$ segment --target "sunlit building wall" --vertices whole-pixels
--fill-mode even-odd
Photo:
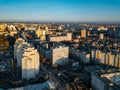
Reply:
[[[21,67],[22,57],[23,54],[25,49],[32,46],[29,46],[31,45],[27,43],[27,42],[23,42],[18,46],[17,55],[17,67]]]
[[[99,50],[91,50],[91,60],[92,60],[99,64],[99,63],[112,66],[119,67],[120,69],[120,55],[118,54],[114,55],[116,54],[108,53],[106,53]]]
[[[103,40],[104,38],[104,34],[102,33],[99,34],[99,39]]]
[[[48,39],[50,41],[56,42],[65,41],[71,41],[72,39],[72,33],[67,33],[67,35],[65,36],[49,36]]]
[[[69,48],[64,46],[59,46],[53,49],[52,50],[52,65],[55,66],[53,65],[57,64],[57,62],[63,63],[62,62],[62,61],[67,60],[68,60]]]
[[[39,73],[39,64],[40,66],[39,59],[39,54],[36,49],[32,48],[27,48],[27,50],[26,48],[22,57],[22,79],[27,79],[27,80],[31,78],[34,78],[37,73]]]
[[[86,30],[81,30],[81,36],[82,38],[86,38]]]

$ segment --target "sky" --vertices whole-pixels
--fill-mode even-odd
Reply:
[[[113,22],[117,23],[116,22],[120,23],[120,0],[0,0],[0,21],[34,21],[38,22],[47,21],[67,22],[112,22],[113,24]]]

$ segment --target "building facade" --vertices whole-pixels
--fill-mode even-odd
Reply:
[[[95,61],[95,63],[96,63],[100,64],[98,63],[108,65],[110,66],[114,66],[120,68],[120,55],[118,54],[113,54],[108,52],[104,52],[99,50],[91,50],[91,60]]]
[[[48,37],[48,41],[58,42],[63,41],[71,41],[72,39],[72,33],[67,33],[66,35],[62,36],[50,36]]]
[[[39,54],[37,50],[38,49],[36,49],[30,45],[30,44],[26,42],[21,38],[17,39],[15,44],[14,47],[14,54],[15,56],[14,57],[17,61],[17,67],[20,67],[22,72],[22,79],[26,79],[29,80],[30,78],[34,78],[36,75],[37,74],[39,73],[39,69],[40,63],[39,58]]]
[[[81,36],[82,38],[86,38],[86,30],[82,29],[84,30],[81,30]]]
[[[69,48],[64,46],[59,46],[55,48],[52,50],[52,65],[59,64],[63,63],[63,62],[68,60]]]
[[[37,52],[38,51],[33,48],[27,48],[27,50],[26,48],[22,57],[22,77],[23,79],[27,79],[34,78],[37,73],[38,75],[39,71],[39,64],[40,66],[39,61],[39,53]]]

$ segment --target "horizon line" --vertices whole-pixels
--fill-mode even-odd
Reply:
[[[29,21],[25,20],[26,21],[22,20],[1,20],[0,23],[75,23],[88,24],[86,23],[91,24],[89,23],[94,24],[120,24],[120,22],[109,22],[105,21],[107,22],[103,21],[95,21],[97,22],[93,21],[48,21],[50,20],[46,21],[38,21],[32,20],[34,21],[30,20],[32,21],[27,20]]]

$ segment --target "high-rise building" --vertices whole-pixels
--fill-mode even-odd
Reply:
[[[70,50],[69,53],[70,56],[78,60],[80,61],[78,62],[85,64],[89,64],[90,60],[90,54],[89,53],[85,51],[81,51],[77,49],[70,47],[69,50]]]
[[[99,63],[107,65],[114,66],[120,68],[120,55],[118,54],[114,55],[116,54],[108,53],[106,53],[102,51],[98,50],[92,50],[91,53],[91,60],[93,60],[97,63]]]
[[[24,53],[22,57],[22,77],[23,79],[27,79],[27,80],[31,78],[34,78],[37,73],[39,73],[39,54],[36,49],[35,49],[31,47],[30,49],[30,47],[26,49],[25,48]]]
[[[100,72],[96,72],[91,75],[91,82],[92,90],[120,90],[120,86],[119,88],[120,84],[120,71],[116,71],[112,70],[114,71],[111,70],[110,72],[103,72],[105,73]]]
[[[18,38],[15,43],[14,46],[14,59],[17,59],[17,55],[18,45],[20,45],[23,41],[24,43],[24,39],[20,38]]]
[[[101,55],[100,60],[99,62],[102,64],[105,64],[106,58],[106,53],[102,52],[100,52],[100,57]]]
[[[82,30],[81,31],[81,36],[82,38],[86,38],[86,30],[84,29]]]
[[[48,32],[48,26],[45,26],[45,31]]]
[[[120,69],[120,55],[116,55],[115,58],[116,56],[115,61],[115,67],[119,67]]]
[[[2,23],[1,25],[0,23],[0,31],[5,31],[5,30],[7,26],[7,24],[6,23]]]
[[[115,55],[109,54],[109,65],[114,66],[115,64]]]
[[[6,37],[0,35],[0,51],[4,50],[8,50],[10,46],[9,43],[9,42]]]
[[[91,60],[94,61],[95,61],[96,57],[95,59],[96,54],[95,50],[91,50]]]
[[[60,64],[66,62],[68,60],[69,48],[64,46],[60,46],[55,48],[52,50],[52,65],[54,66],[56,64]]]
[[[87,36],[90,36],[90,31],[87,31]]]
[[[99,39],[103,40],[104,38],[104,34],[102,33],[99,34]]]
[[[18,39],[17,39],[15,44],[14,47],[14,53],[15,57],[13,58],[17,59],[17,67],[21,67],[22,73],[22,79],[27,79],[27,80],[31,78],[34,78],[37,73],[39,73],[39,64],[40,66],[39,58],[39,54],[35,48],[30,45],[30,44],[26,42],[21,38],[20,38]]]
[[[48,39],[50,41],[56,42],[65,41],[71,41],[72,39],[72,33],[67,33],[66,35],[56,36],[49,36]]]
[[[17,67],[21,67],[22,60],[22,56],[24,52],[24,50],[28,48],[29,47],[31,47],[30,44],[29,44],[26,42],[22,42],[19,46],[18,44],[17,57]]]

